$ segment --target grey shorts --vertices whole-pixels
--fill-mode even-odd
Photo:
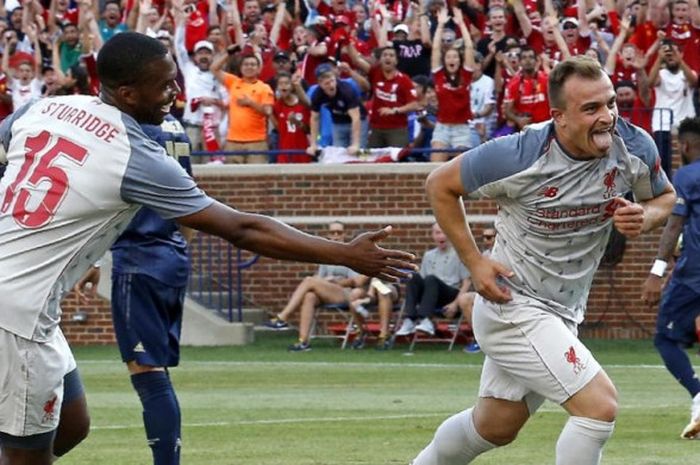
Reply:
[[[575,324],[565,320],[553,313],[541,301],[514,294],[514,299],[506,304],[494,304],[477,295],[473,313],[473,331],[486,357],[482,372],[479,396],[515,401],[526,401],[531,412],[535,411],[545,398],[560,405],[587,385],[602,368],[578,337]]]

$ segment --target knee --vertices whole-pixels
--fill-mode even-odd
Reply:
[[[361,288],[354,288],[350,291],[349,300],[351,301],[359,299],[364,297],[365,295],[365,291]]]
[[[440,281],[440,280],[437,276],[433,275],[428,275],[424,280],[425,285],[428,286],[433,286],[437,285]]]

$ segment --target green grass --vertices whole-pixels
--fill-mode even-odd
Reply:
[[[312,352],[287,354],[285,347],[292,342],[293,334],[260,334],[255,344],[245,347],[183,348],[181,367],[171,370],[183,413],[183,465],[351,465],[407,464],[422,449],[442,420],[475,402],[482,355],[467,355],[458,350],[448,354],[444,346],[421,345],[414,355],[405,355],[403,345],[389,352],[339,350],[331,341],[314,342]],[[649,341],[589,341],[589,346],[614,380],[619,390],[621,408],[616,430],[605,451],[603,464],[665,465],[697,463],[700,443],[677,438],[688,418],[689,396],[666,372]],[[95,464],[144,465],[150,463],[150,451],[145,443],[140,405],[114,347],[89,347],[74,349],[88,393],[93,429],[88,439],[59,463],[69,464]],[[554,463],[554,444],[567,417],[559,407],[547,402],[528,423],[515,443],[478,458],[474,464],[544,465]]]

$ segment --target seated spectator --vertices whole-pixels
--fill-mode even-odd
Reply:
[[[273,329],[287,329],[289,319],[295,312],[300,311],[299,336],[299,341],[287,348],[291,351],[297,352],[310,350],[309,338],[316,307],[322,304],[346,304],[361,297],[364,293],[362,287],[366,282],[368,278],[357,273],[347,267],[335,265],[320,265],[316,275],[305,278],[295,290],[285,308],[265,325]],[[344,224],[340,222],[329,223],[328,240],[343,241],[345,236]]]
[[[433,135],[431,146],[435,151],[431,153],[430,161],[435,162],[444,162],[457,154],[437,151],[439,149],[449,148],[466,149],[470,148],[470,134],[468,123],[472,118],[471,103],[469,95],[473,70],[475,66],[473,45],[460,9],[454,7],[453,12],[453,20],[460,29],[464,46],[463,53],[452,45],[446,48],[443,54],[441,46],[437,45],[432,48],[431,62],[432,72],[438,103],[437,123]],[[448,11],[445,7],[438,15],[438,23],[433,40],[434,44],[441,44],[444,28],[449,18]]]
[[[301,77],[298,73],[292,76],[287,71],[280,71],[277,75],[277,96],[273,109],[273,116],[272,120],[277,129],[279,136],[278,149],[283,150],[305,150],[309,145],[309,123],[310,117],[309,102],[301,83]],[[277,163],[308,163],[312,161],[311,156],[303,153],[299,154],[279,153],[277,157]]]
[[[535,51],[529,47],[522,47],[520,54],[520,70],[507,84],[504,100],[504,113],[507,119],[514,123],[516,130],[521,130],[527,125],[544,121],[550,119],[550,110],[548,100],[548,74],[539,69],[539,63]]]
[[[376,303],[380,320],[380,329],[375,348],[377,350],[389,350],[391,343],[389,336],[389,327],[391,315],[394,305],[398,301],[399,293],[395,285],[383,282],[373,277],[370,282],[365,296],[356,300],[352,300],[349,304],[349,310],[353,316],[354,321],[360,330],[352,345],[352,349],[360,349],[364,348],[367,335],[365,324],[366,320],[369,316],[369,312],[365,305]]]
[[[272,113],[272,109],[274,102],[274,95],[271,88],[259,79],[261,60],[257,55],[251,54],[243,56],[240,67],[242,77],[223,71],[223,66],[228,60],[228,55],[223,55],[216,59],[211,67],[211,71],[223,85],[227,88],[229,96],[229,128],[225,150],[230,151],[246,150],[251,153],[247,155],[237,155],[229,157],[233,163],[268,163],[267,120]]]
[[[457,299],[459,293],[467,291],[471,283],[468,271],[461,261],[457,253],[438,224],[434,223],[432,227],[432,237],[437,247],[427,251],[423,257],[419,273],[414,273],[406,286],[406,294],[403,312],[404,320],[396,335],[405,336],[418,331],[434,335],[435,329],[432,317],[454,318],[458,314]]]
[[[317,149],[317,141],[320,130],[320,116],[321,108],[325,107],[330,110],[332,121],[332,145],[336,147],[346,147],[350,155],[356,155],[362,146],[362,133],[367,131],[367,113],[360,99],[359,89],[346,79],[338,79],[337,74],[330,63],[325,63],[318,66],[316,72],[318,87],[309,91],[311,103],[310,136],[310,144],[306,152],[315,157]]]
[[[477,293],[472,290],[468,290],[468,291],[460,293],[457,299],[457,304],[466,322],[471,325],[472,323],[472,313],[474,301]],[[496,229],[492,227],[488,227],[483,230],[482,235],[483,248],[482,255],[489,256],[495,242],[496,234]],[[477,341],[473,340],[471,343],[464,347],[464,352],[469,353],[476,353],[480,352],[480,347]]]

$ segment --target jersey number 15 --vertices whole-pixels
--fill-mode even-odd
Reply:
[[[52,144],[51,135],[46,130],[35,136],[26,137],[25,146],[26,153],[24,161],[15,180],[10,184],[5,193],[0,212],[6,213],[12,204],[12,215],[15,221],[22,227],[30,229],[40,228],[50,221],[63,200],[69,188],[69,179],[64,169],[52,164],[58,157],[63,156],[73,161],[79,165],[83,164],[88,155],[87,149],[59,136]],[[28,206],[33,195],[41,195],[38,190],[39,185],[46,182],[49,184],[43,199],[32,199],[31,204],[37,205],[34,210],[29,211]]]

